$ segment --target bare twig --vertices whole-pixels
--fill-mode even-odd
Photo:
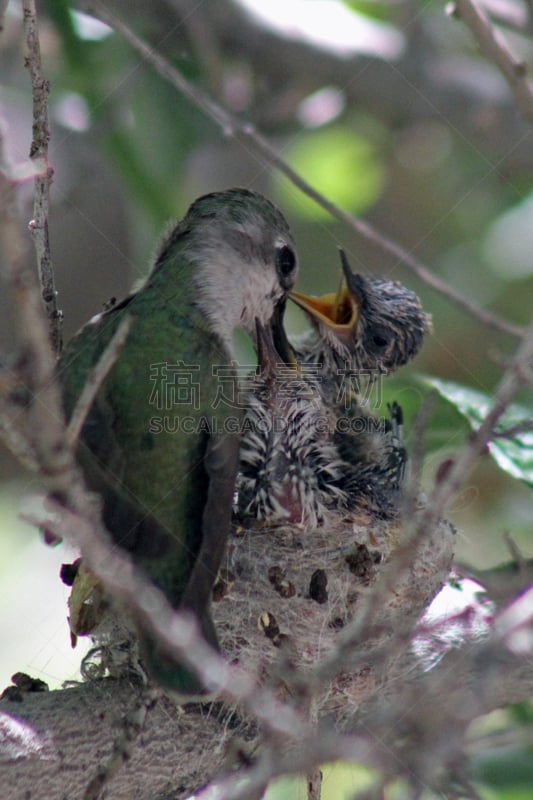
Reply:
[[[483,56],[498,68],[508,83],[514,95],[517,104],[526,120],[533,123],[533,84],[527,73],[527,63],[516,59],[509,49],[505,41],[498,31],[492,26],[488,17],[475,0],[455,0],[453,7],[453,15],[464,22],[470,30],[476,41]]]
[[[366,736],[350,736],[333,733],[314,733],[303,743],[301,748],[272,752],[263,752],[252,767],[244,773],[246,780],[237,784],[233,775],[214,783],[217,800],[250,800],[253,792],[261,791],[273,778],[285,775],[307,774],[314,765],[339,760],[353,761],[359,763],[383,768],[384,754],[378,741]]]
[[[69,447],[74,448],[91,405],[103,382],[116,361],[125,343],[133,321],[131,316],[126,316],[120,324],[104,352],[94,368],[90,371],[69,422],[66,434]]]
[[[368,223],[340,209],[315,189],[287,164],[263,136],[250,124],[237,119],[200,89],[191,83],[174,67],[138,36],[123,22],[97,0],[82,3],[87,11],[95,15],[119,32],[146,62],[150,63],[160,75],[217,124],[226,136],[231,137],[257,158],[276,168],[305,194],[326,210],[335,218],[343,222],[381,250],[397,259],[398,263],[410,269],[423,281],[483,323],[515,337],[521,337],[524,331],[522,327],[506,320],[482,308],[439,278],[402,246],[384,236]]]
[[[461,575],[474,579],[484,588],[490,600],[498,607],[508,603],[533,583],[533,559],[523,559],[519,561],[514,561],[503,563],[492,569],[479,570],[467,564],[457,563],[454,566]]]
[[[399,546],[373,586],[366,595],[362,597],[358,613],[342,633],[336,650],[314,668],[315,678],[322,684],[331,679],[349,662],[353,668],[354,660],[353,653],[357,651],[357,646],[380,634],[380,630],[376,628],[374,620],[380,620],[385,606],[397,590],[397,586],[410,569],[417,549],[442,518],[448,503],[461,488],[470,470],[491,437],[499,419],[524,381],[530,380],[529,365],[533,356],[533,321],[495,390],[493,405],[478,429],[459,453],[443,481],[436,484],[423,509],[410,518],[410,524],[406,526],[404,543]],[[383,656],[391,652],[412,635],[412,620],[397,620],[397,625],[384,647]]]
[[[33,135],[30,156],[36,171],[34,197],[34,215],[29,225],[33,239],[38,263],[42,297],[45,307],[48,320],[50,338],[54,352],[59,355],[62,344],[61,330],[62,314],[57,305],[57,295],[51,259],[48,224],[50,188],[53,176],[53,169],[48,162],[48,146],[50,137],[47,108],[49,91],[49,83],[43,76],[35,0],[23,0],[24,23],[26,38],[26,53],[25,64],[30,72],[33,98]]]
[[[533,431],[533,420],[524,420],[503,430],[494,431],[492,438],[495,439],[510,439],[521,434]]]
[[[467,475],[477,458],[483,451],[487,442],[493,438],[496,424],[521,386],[531,380],[530,364],[533,358],[533,322],[531,322],[514,356],[509,363],[494,393],[492,406],[479,427],[470,438],[468,444],[459,454],[445,479],[435,487],[429,499],[426,518],[421,521],[421,526],[428,528],[433,522],[441,517],[448,502],[460,489]]]
[[[244,706],[271,734],[298,740],[305,734],[307,727],[301,717],[287,705],[280,702],[272,692],[259,687],[254,679],[239,669],[230,665],[206,643],[200,632],[195,618],[191,613],[174,611],[163,594],[138,571],[127,553],[114,547],[91,522],[49,499],[47,504],[52,516],[43,521],[42,515],[24,513],[22,517],[33,525],[44,526],[61,539],[73,539],[80,548],[86,565],[99,579],[110,594],[122,602],[137,620],[143,629],[151,631],[169,656],[189,666],[206,686],[231,703]]]
[[[322,777],[322,773],[319,767],[316,767],[315,769],[308,773],[306,777],[307,783],[307,794],[308,800],[321,800]]]
[[[524,568],[526,564],[526,560],[520,548],[509,532],[504,532],[503,538],[508,549],[516,566],[519,570]]]

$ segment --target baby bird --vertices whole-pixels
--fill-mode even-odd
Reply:
[[[325,403],[336,412],[334,440],[342,460],[359,467],[366,464],[374,474],[376,482],[382,482],[385,489],[395,492],[399,487],[405,471],[406,453],[403,443],[403,414],[399,405],[394,403],[389,406],[389,419],[382,419],[372,414],[360,397],[367,393],[368,385],[397,370],[417,354],[427,333],[431,331],[431,318],[423,310],[416,294],[399,282],[363,276],[353,272],[342,249],[340,253],[343,276],[337,293],[315,298],[293,291],[288,295],[306,314],[312,325],[311,331],[293,342],[296,356],[303,367],[313,367],[320,379],[320,387]]]
[[[390,374],[413,358],[421,347],[425,334],[431,331],[431,318],[423,310],[417,295],[399,282],[364,276],[352,272],[344,251],[340,250],[343,276],[337,293],[324,295],[316,298],[293,291],[289,293],[290,298],[305,312],[312,326],[311,331],[293,342],[297,359],[302,364],[317,365],[324,387],[333,391],[338,390],[347,373],[357,376],[361,374]]]
[[[348,496],[341,486],[346,482],[345,466],[340,458],[332,437],[333,413],[324,403],[317,383],[295,366],[284,364],[274,344],[272,330],[257,322],[258,370],[250,386],[249,403],[244,422],[241,442],[238,484],[238,516],[242,519],[252,519],[273,524],[298,524],[312,528],[322,523],[326,509],[346,504]]]

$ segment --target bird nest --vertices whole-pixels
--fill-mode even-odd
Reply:
[[[454,528],[444,520],[409,542],[409,531],[418,529],[417,515],[425,512],[421,506],[404,528],[400,517],[381,519],[366,508],[349,514],[330,512],[323,527],[234,525],[228,541],[224,562],[213,590],[213,616],[224,657],[256,676],[259,685],[268,685],[281,699],[296,700],[300,713],[307,713],[314,724],[326,719],[338,729],[353,732],[364,714],[387,699],[398,680],[412,673],[413,667],[424,668],[411,647],[418,621],[449,575],[453,552]],[[162,777],[171,763],[183,787],[178,797],[185,797],[217,772],[235,768],[255,753],[261,734],[254,717],[217,701],[165,707],[165,713],[179,724],[179,740],[157,742],[156,753],[163,752]],[[120,614],[109,614],[96,635],[103,667],[114,677],[128,676],[137,657],[133,631]],[[333,669],[327,674],[316,674],[329,661]]]
[[[408,649],[414,627],[447,578],[452,560],[454,535],[452,526],[443,520],[411,546],[407,560],[397,565],[393,556],[404,543],[405,533],[400,519],[382,520],[364,511],[348,514],[329,514],[326,526],[309,530],[294,526],[233,528],[228,544],[225,564],[215,585],[213,613],[222,649],[229,659],[254,672],[260,681],[268,683],[283,695],[294,693],[316,663],[328,658],[354,629],[347,624],[364,616],[371,601],[371,626],[355,648],[347,647],[341,670],[320,689],[320,696],[314,698],[319,716],[326,714],[346,718],[386,680],[391,678],[392,660],[397,663],[399,651]],[[391,648],[388,669],[386,642],[396,637],[395,647]],[[397,648],[399,631],[405,631],[404,647]],[[384,658],[376,659],[378,650]]]

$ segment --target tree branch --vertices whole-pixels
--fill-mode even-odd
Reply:
[[[44,527],[61,539],[72,539],[80,548],[86,565],[99,579],[109,595],[119,601],[132,614],[143,629],[151,632],[172,658],[191,668],[204,684],[230,704],[242,705],[271,735],[298,739],[306,732],[306,726],[303,719],[289,706],[280,702],[273,693],[258,686],[256,681],[242,670],[232,666],[205,642],[195,618],[191,613],[174,611],[163,594],[136,569],[129,555],[125,551],[115,548],[101,530],[96,529],[92,522],[48,499],[47,506],[52,515],[46,518],[25,512],[22,517],[35,527]]]
[[[104,380],[116,361],[125,343],[132,326],[132,317],[126,315],[120,323],[116,331],[95,367],[91,370],[71,416],[66,433],[68,446],[74,448],[90,408]]]
[[[107,763],[99,766],[94,777],[89,781],[82,800],[98,800],[102,792],[119,772],[124,765],[131,760],[135,750],[134,746],[140,736],[145,730],[149,713],[155,705],[160,693],[152,689],[144,692],[130,713],[128,713],[124,722],[122,735],[114,744],[112,754]]]
[[[208,94],[187,80],[177,69],[132,31],[129,26],[96,0],[89,0],[82,3],[87,12],[96,16],[113,28],[167,81],[218,125],[224,134],[239,142],[261,162],[275,168],[292,182],[296,187],[326,210],[335,218],[344,223],[381,250],[394,258],[413,272],[423,281],[483,323],[515,337],[523,336],[523,328],[500,317],[479,306],[439,278],[402,246],[384,236],[368,223],[340,209],[314,188],[284,161],[264,137],[250,124],[239,120],[210,98]]]
[[[50,135],[48,124],[48,106],[49,84],[43,76],[35,0],[23,0],[23,12],[26,37],[26,53],[25,64],[30,73],[33,99],[33,135],[30,153],[30,157],[35,167],[34,216],[29,225],[35,246],[41,286],[41,294],[45,307],[49,325],[49,333],[54,353],[59,355],[62,345],[61,327],[62,319],[62,312],[58,310],[54,276],[51,259],[48,224],[50,188],[53,177],[53,170],[48,161],[48,146]]]
[[[533,124],[533,84],[527,73],[527,64],[523,61],[518,61],[511,52],[503,38],[496,29],[492,26],[488,17],[475,0],[455,0],[453,7],[453,16],[461,20],[468,27],[477,43],[482,54],[486,60],[494,64],[500,71],[511,88],[517,104],[525,119]]]
[[[67,434],[61,411],[60,392],[54,381],[54,359],[34,277],[17,250],[19,239],[14,235],[7,260],[23,357],[19,368],[30,400],[20,411],[36,461],[58,502],[49,501],[47,527],[62,538],[68,536],[78,543],[87,564],[114,598],[178,660],[184,661],[228,703],[176,707],[163,697],[154,707],[139,703],[138,692],[125,682],[105,680],[55,694],[28,696],[21,705],[2,701],[6,766],[2,768],[8,800],[42,791],[42,800],[60,800],[67,775],[71,792],[96,798],[104,786],[114,800],[131,797],[133,784],[142,797],[185,796],[222,769],[219,797],[231,800],[258,797],[273,776],[298,772],[311,777],[310,797],[319,793],[318,763],[347,758],[377,768],[383,776],[400,775],[432,783],[438,773],[461,758],[465,726],[479,714],[531,694],[531,592],[502,612],[488,641],[476,646],[467,641],[458,652],[448,654],[434,670],[422,674],[416,659],[407,654],[416,622],[447,575],[453,547],[452,528],[440,520],[447,502],[458,489],[518,387],[532,376],[533,326],[526,332],[497,389],[493,407],[442,483],[434,488],[427,508],[420,508],[408,531],[400,523],[354,518],[308,536],[294,529],[234,533],[227,549],[227,572],[233,571],[234,589],[215,605],[214,614],[224,651],[240,665],[234,667],[209,648],[199,634],[194,618],[172,610],[159,591],[135,570],[129,557],[112,547],[100,523],[97,507],[86,491],[69,443],[75,440],[86,411],[116,353],[116,340],[96,369],[93,383],[75,411],[76,423]],[[292,172],[261,136],[226,113],[148,49],[151,62],[167,72],[167,79],[183,81],[180,89],[229,133],[282,172],[335,215],[363,234],[366,225],[335,208]],[[239,758],[224,759],[223,749],[236,732],[243,739],[244,783],[229,770]],[[318,566],[328,573],[328,601],[321,606],[309,594],[309,578]],[[279,595],[268,579],[269,567],[282,564],[295,591],[290,597]],[[346,558],[355,548],[374,565],[368,582],[351,572]],[[280,633],[276,645],[257,629],[257,619],[265,615],[278,621]],[[402,249],[368,228],[366,235],[389,253],[403,254]],[[521,329],[497,318],[489,323],[520,337]],[[441,720],[438,732],[421,699],[429,700]],[[134,703],[133,725],[115,722]],[[134,46],[146,46],[120,22]],[[320,702],[319,713],[310,721],[309,707]],[[142,746],[133,746],[135,735],[142,727]],[[10,187],[6,203],[9,208],[14,196]],[[452,298],[452,289],[439,289]]]

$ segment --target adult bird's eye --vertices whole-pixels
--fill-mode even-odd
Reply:
[[[276,250],[276,265],[279,275],[283,278],[289,277],[296,267],[296,257],[294,251],[289,246],[283,245]]]

